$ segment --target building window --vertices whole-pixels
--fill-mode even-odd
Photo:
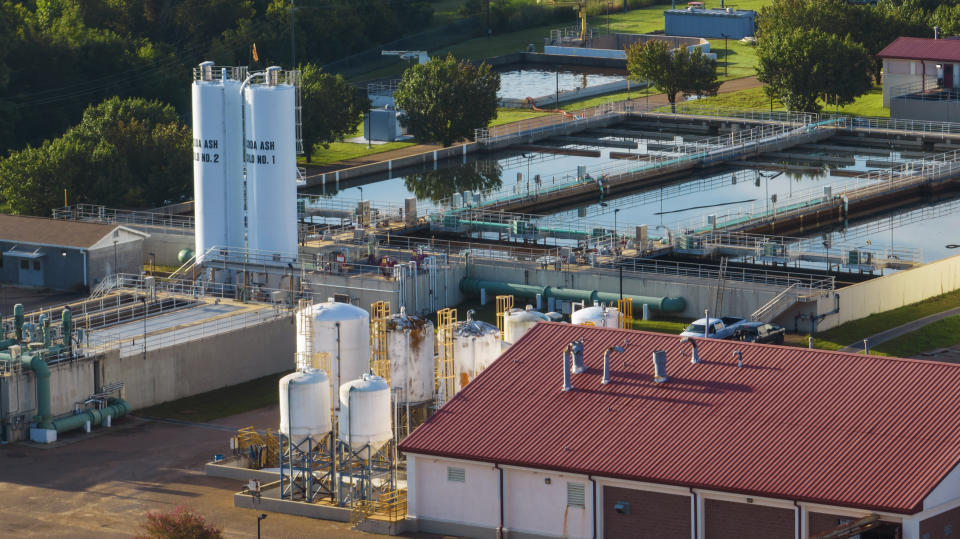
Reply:
[[[944,530],[943,535],[946,536],[952,535],[952,524],[948,524],[944,526]]]
[[[930,533],[924,533],[923,535],[922,533],[921,539],[931,539],[931,537]]]
[[[447,481],[452,482],[465,483],[465,469],[458,467],[447,467]]]
[[[570,507],[585,508],[585,483],[579,483],[567,482],[567,506]]]
[[[29,270],[29,261],[24,259],[21,259],[20,264],[20,268],[24,270]]]
[[[39,271],[41,269],[40,262],[35,260],[33,263],[33,268],[35,271]]]

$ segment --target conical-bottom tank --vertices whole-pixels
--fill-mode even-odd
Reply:
[[[289,437],[294,444],[299,444],[308,437],[318,441],[332,431],[332,426],[329,378],[323,370],[309,368],[283,376],[279,383],[280,426],[279,432]]]
[[[364,374],[358,379],[347,382],[339,388],[340,408],[338,420],[339,430],[338,438],[341,442],[349,444],[353,450],[357,451],[368,445],[371,452],[376,452],[393,437],[391,418],[391,403],[390,386],[384,378],[370,374]]]

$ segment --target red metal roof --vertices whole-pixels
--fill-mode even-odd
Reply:
[[[960,41],[948,39],[938,39],[903,37],[899,37],[878,53],[878,57],[918,60],[924,60],[948,62],[960,62]]]
[[[489,462],[900,513],[921,511],[922,501],[960,459],[960,365],[728,341],[700,340],[701,364],[690,364],[690,347],[677,336],[541,322],[529,332],[400,445],[405,452]],[[572,376],[574,391],[562,392],[562,350],[571,339],[586,337],[586,373]],[[625,354],[614,355],[612,384],[601,385],[602,351],[629,338],[630,344]],[[653,383],[652,351],[667,350],[669,383]],[[737,368],[733,351],[743,351],[744,367]]]

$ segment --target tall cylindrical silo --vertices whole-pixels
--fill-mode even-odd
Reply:
[[[259,255],[289,260],[296,257],[298,251],[296,189],[296,86],[289,82],[295,78],[294,72],[282,72],[279,67],[270,67],[263,80],[248,85],[244,90],[244,121],[248,227],[247,232],[247,248]]]
[[[227,230],[226,245],[231,248],[231,255],[239,255],[245,245],[244,202],[243,147],[243,116],[242,81],[246,74],[246,68],[233,68],[233,76],[224,79],[224,97],[225,153],[227,157],[224,168],[226,187],[226,210]]]
[[[219,67],[208,61],[202,63],[195,71],[192,96],[195,223],[195,252],[200,263],[211,247],[229,247],[242,248],[244,244],[243,154],[241,85],[246,73],[246,67]]]
[[[202,62],[195,72],[192,88],[193,152],[195,220],[195,253],[199,262],[211,247],[226,245],[228,241],[226,209],[227,184],[225,167],[226,159],[222,152],[226,142],[224,121],[225,103],[224,88],[220,80],[215,80],[214,62]]]

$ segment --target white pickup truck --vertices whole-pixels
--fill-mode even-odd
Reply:
[[[690,324],[681,334],[682,336],[693,337],[721,339],[727,339],[733,336],[741,324],[747,323],[746,319],[734,317],[723,317],[721,318],[699,319]],[[710,329],[705,333],[707,326]]]

